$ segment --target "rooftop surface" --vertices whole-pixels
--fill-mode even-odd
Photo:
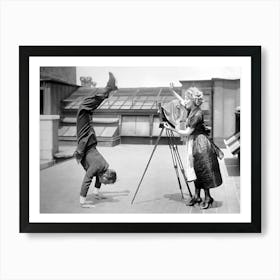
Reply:
[[[190,199],[184,182],[181,180],[186,200],[182,200],[169,149],[167,145],[159,145],[153,157],[133,205],[131,205],[131,201],[154,146],[150,145],[119,145],[114,147],[98,147],[98,149],[110,165],[110,167],[116,170],[118,178],[114,185],[101,186],[101,192],[107,199],[95,200],[92,193],[93,183],[88,192],[87,200],[96,205],[94,208],[81,208],[79,202],[79,195],[81,184],[84,174],[83,168],[72,159],[59,163],[40,172],[40,209],[41,213],[239,213],[240,209],[239,196],[240,198],[240,185],[239,168],[237,164],[237,158],[233,156],[225,149],[225,159],[219,161],[223,179],[223,185],[210,191],[215,201],[212,207],[206,210],[200,210],[199,206],[189,207],[185,205],[185,201]],[[184,146],[178,146],[183,160],[184,160]],[[191,182],[190,187],[194,194],[194,188]],[[73,149],[73,147],[68,147],[68,149]]]

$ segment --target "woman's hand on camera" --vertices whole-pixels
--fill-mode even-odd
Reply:
[[[173,130],[171,126],[167,123],[165,121],[164,126],[165,128],[171,130]]]

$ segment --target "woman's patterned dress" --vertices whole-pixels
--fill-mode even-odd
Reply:
[[[221,152],[217,146],[215,146],[213,142],[209,140],[208,135],[209,134],[204,125],[203,113],[201,109],[197,107],[189,113],[187,120],[187,126],[194,129],[194,130],[190,137],[192,138],[193,142],[192,152],[193,156],[193,165],[195,172],[196,177],[195,184],[196,188],[205,189],[214,188],[220,186],[222,183],[222,179],[219,166],[218,160],[217,158]]]

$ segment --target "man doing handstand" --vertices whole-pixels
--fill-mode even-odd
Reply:
[[[100,89],[95,89],[91,96],[84,98],[78,109],[77,118],[77,148],[74,154],[78,163],[81,163],[86,173],[83,180],[80,193],[80,205],[83,207],[94,207],[94,205],[86,203],[86,198],[90,184],[91,184],[93,177],[96,177],[95,185],[93,193],[97,199],[103,198],[99,194],[101,184],[113,184],[116,180],[116,172],[108,167],[110,166],[96,148],[97,142],[96,135],[92,123],[92,118],[93,112],[105,99],[109,97],[110,92],[117,90],[115,78],[112,73],[109,73],[109,79],[105,88]]]

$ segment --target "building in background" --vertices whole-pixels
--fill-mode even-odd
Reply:
[[[45,168],[52,165],[55,161],[55,156],[59,151],[59,143],[58,132],[60,124],[60,117],[62,113],[61,102],[79,88],[76,84],[76,67],[40,67],[40,167]]]
[[[113,146],[120,143],[132,143],[153,144],[160,131],[159,126],[158,103],[163,105],[175,99],[167,87],[140,87],[138,88],[121,88],[112,94],[109,99],[105,100],[94,113],[93,121],[100,144],[109,145]],[[190,86],[195,86],[204,92],[205,101],[202,106],[204,113],[206,125],[210,128],[211,136],[219,146],[224,146],[224,139],[234,134],[236,127],[235,113],[236,107],[240,105],[240,80],[214,79],[208,80],[189,80],[180,81],[183,86],[174,89],[184,97],[187,90]],[[64,100],[63,115],[59,134],[62,141],[74,141],[76,136],[75,125],[75,117],[81,100],[92,92],[91,87],[81,87],[68,98]],[[161,143],[167,143],[164,134]]]
[[[76,81],[76,67],[40,67],[40,115],[61,115],[61,106],[60,102],[72,94],[78,87]]]
[[[236,117],[235,115],[236,109],[240,104],[240,79],[226,79],[214,78],[210,80],[192,80],[180,81],[182,85],[182,96],[185,96],[186,91],[189,87],[194,86],[198,87],[204,94],[205,101],[202,106],[202,108],[204,111],[204,116],[206,124],[211,128],[211,135],[217,145],[222,146],[224,145],[224,140],[234,134],[236,130]]]
[[[159,124],[158,107],[159,102],[163,105],[175,99],[167,87],[138,87],[136,88],[121,88],[112,94],[109,99],[105,100],[94,113],[93,118],[93,123],[99,141],[99,145],[114,146],[120,143],[143,144],[153,144],[160,132]],[[83,98],[92,94],[95,90],[96,83],[89,77],[81,77],[82,86],[78,86],[76,80],[76,67],[41,67],[40,88],[40,113],[46,115],[59,115],[59,123],[58,138],[61,145],[75,145],[76,137],[76,116],[78,108]],[[175,89],[184,97],[187,89],[191,86],[196,86],[204,93],[205,101],[202,106],[204,113],[206,125],[211,129],[211,136],[218,145],[224,147],[224,140],[234,134],[236,130],[236,123],[235,110],[240,104],[240,79],[224,79],[214,78],[207,80],[184,80],[180,81],[182,86]],[[163,135],[161,143],[167,143],[165,135]],[[179,136],[177,138],[178,143],[181,143]]]
[[[160,87],[142,87],[140,88],[121,88],[110,95],[110,98],[105,100],[94,113],[93,118],[93,123],[100,145],[114,146],[120,143],[149,144],[153,144],[160,131],[159,127],[158,104],[161,103],[162,105],[169,102],[174,99],[173,95],[168,88]],[[64,144],[72,142],[76,140],[76,116],[78,108],[83,98],[91,94],[95,90],[90,87],[81,87],[69,97],[64,100],[61,121],[61,126],[59,132],[59,138]],[[161,142],[167,143],[164,135]],[[180,91],[179,87],[176,91]]]

